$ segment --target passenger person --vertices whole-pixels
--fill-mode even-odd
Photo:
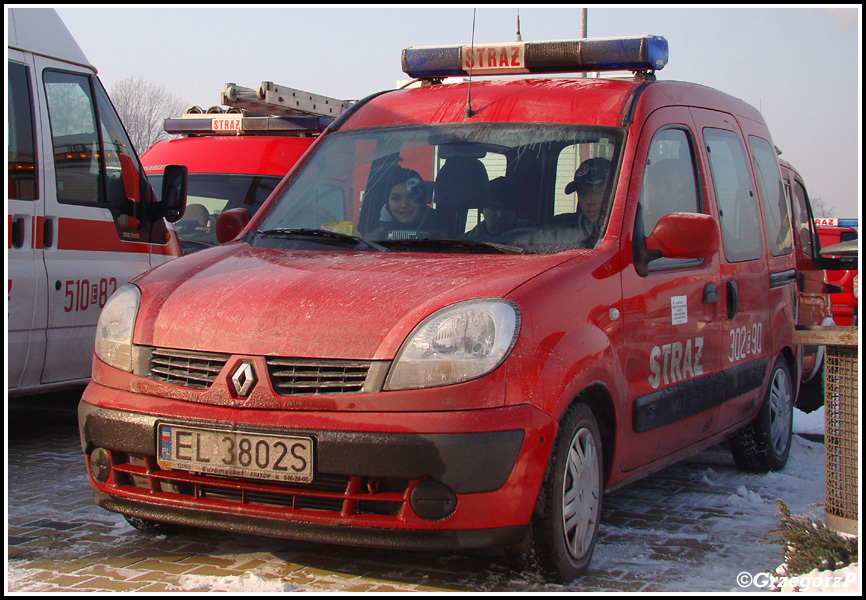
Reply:
[[[488,202],[482,207],[481,212],[483,219],[479,224],[467,233],[466,237],[482,241],[499,241],[503,235],[514,228],[516,223],[519,203],[517,191],[505,177],[499,177],[490,182],[490,197]]]
[[[603,158],[592,158],[583,161],[575,173],[573,181],[566,186],[564,191],[565,195],[577,192],[578,204],[574,219],[575,227],[583,230],[587,236],[591,234],[599,220],[605,195],[607,179],[612,165],[610,160]]]
[[[379,227],[368,236],[372,239],[400,239],[412,237],[412,232],[416,233],[425,227],[429,228],[435,212],[427,203],[427,186],[419,174],[413,170],[396,167],[387,175],[386,184],[388,191],[388,197],[381,211]]]

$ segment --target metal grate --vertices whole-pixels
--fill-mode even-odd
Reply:
[[[828,345],[826,349],[825,366],[825,427],[826,477],[825,512],[828,526],[853,534],[857,534],[858,506],[858,373],[857,347]]]
[[[207,389],[213,382],[229,358],[230,355],[156,348],[151,353],[150,375],[155,379],[176,385],[196,389]]]
[[[272,385],[279,395],[296,396],[356,393],[362,391],[372,364],[368,361],[316,360],[268,357],[267,363]]]

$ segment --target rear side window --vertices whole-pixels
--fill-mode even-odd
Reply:
[[[32,103],[32,97],[28,67],[22,64],[9,61],[8,66],[8,93],[7,97],[8,109],[7,129],[8,133],[8,193],[10,198],[22,200],[34,200],[38,197],[37,176],[37,166],[35,150]]]
[[[808,206],[808,196],[805,189],[796,179],[793,183],[793,197],[795,204],[796,228],[803,254],[808,256],[812,256],[814,246],[813,241],[816,237],[813,223]]]
[[[767,237],[771,252],[775,256],[790,254],[793,250],[791,219],[782,184],[780,171],[774,149],[769,142],[760,137],[750,136],[749,143],[754,159],[758,182],[761,187],[761,192]]]
[[[703,132],[709,158],[712,179],[718,206],[724,252],[727,262],[740,262],[758,259],[762,253],[762,244],[758,210],[745,151],[738,135],[732,131],[710,128],[705,128]]]

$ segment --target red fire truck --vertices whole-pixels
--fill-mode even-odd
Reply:
[[[221,96],[222,106],[213,106],[205,110],[192,106],[183,117],[166,119],[164,126],[166,132],[184,137],[156,142],[142,155],[141,160],[149,179],[158,188],[166,164],[183,164],[189,168],[188,193],[189,198],[186,212],[174,226],[185,254],[217,244],[215,222],[224,210],[243,208],[252,216],[280,181],[327,126],[352,103],[263,81],[257,89],[244,88],[232,83],[226,83]]]
[[[831,296],[833,316],[836,325],[845,326],[856,326],[858,322],[859,298],[859,277],[857,269],[848,270],[827,270],[829,283],[842,288]],[[840,243],[858,240],[858,219],[816,218],[815,220],[822,247],[827,248]]]

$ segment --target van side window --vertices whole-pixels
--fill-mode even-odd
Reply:
[[[99,144],[93,100],[88,77],[74,74],[54,71],[44,71],[44,81],[48,106],[55,162],[55,172],[58,201],[74,203],[99,203],[104,201],[100,180],[102,169],[100,163]]]
[[[8,61],[8,118],[7,122],[8,140],[8,198],[22,200],[34,200],[38,197],[37,170],[34,135],[32,96],[30,85],[29,69],[26,65]]]
[[[766,232],[771,251],[774,256],[789,254],[793,251],[793,242],[791,232],[791,220],[781,181],[781,174],[774,149],[769,142],[762,138],[754,136],[749,136],[749,145],[753,155],[758,182],[761,187],[761,195],[764,212]]]
[[[139,175],[140,167],[130,142],[106,94],[99,84],[91,88],[91,78],[85,75],[46,70],[43,75],[52,135],[58,202],[99,205],[111,209],[118,226],[124,229],[136,229],[140,226],[139,219],[128,216],[136,213],[135,203],[141,202],[144,178]]]
[[[730,262],[741,262],[760,258],[763,249],[756,200],[752,187],[750,171],[745,151],[738,135],[732,131],[710,128],[705,128],[703,132],[708,154],[712,179],[718,207],[725,258]]]
[[[687,131],[675,128],[668,128],[656,132],[650,142],[640,190],[639,207],[635,235],[643,237],[650,235],[659,220],[668,214],[675,212],[702,212],[702,207],[697,180],[694,152],[694,146]],[[690,262],[701,263],[694,260],[646,257],[651,270],[683,265]]]
[[[642,182],[639,202],[640,206],[644,231],[647,235],[651,232],[660,218],[673,212],[701,212],[692,148],[688,134],[681,129],[666,129],[656,133],[651,141]]]
[[[139,174],[143,172],[131,142],[105,91],[98,80],[94,80],[94,87],[100,126],[101,140],[104,150],[107,179],[107,200],[110,205],[117,208],[115,216],[119,226],[128,229],[137,229],[140,225],[139,219],[127,215],[136,207],[131,207],[129,203],[140,204],[146,193],[147,178]]]
[[[811,257],[814,245],[813,240],[817,239],[814,230],[814,222],[810,217],[810,213],[808,209],[808,195],[805,189],[796,179],[793,183],[793,190],[794,210],[796,217],[796,230],[800,240],[800,246],[804,254]]]

